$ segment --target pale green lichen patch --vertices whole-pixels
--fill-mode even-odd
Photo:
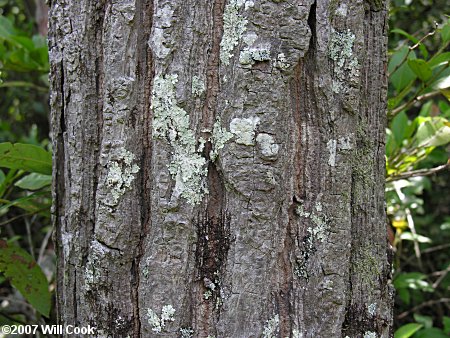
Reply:
[[[377,306],[375,303],[371,303],[373,304],[368,305],[368,313],[373,316],[376,314]]]
[[[374,332],[370,331],[366,331],[364,334],[363,338],[377,338],[377,334]]]
[[[173,305],[164,305],[162,308],[161,314],[160,318],[151,308],[147,309],[147,315],[146,313],[147,320],[153,332],[160,333],[165,329],[167,322],[174,321],[174,319],[175,309],[171,306]]]
[[[223,18],[224,25],[223,28],[224,31],[220,45],[220,60],[224,65],[228,65],[230,59],[233,55],[232,50],[237,46],[242,35],[246,31],[247,19],[239,13],[239,11],[244,3],[244,1],[240,0],[230,0],[228,4],[225,7]]]
[[[116,160],[111,161],[108,165],[108,173],[106,179],[106,186],[110,189],[112,200],[108,200],[107,203],[108,205],[113,206],[117,205],[120,198],[127,190],[131,189],[131,184],[135,178],[134,174],[138,172],[140,167],[133,163],[135,155],[122,147],[119,150]]]
[[[274,338],[278,337],[279,325],[279,317],[277,313],[274,317],[267,321],[265,327],[264,325],[263,338]]]
[[[222,128],[221,121],[219,117],[214,124],[213,127],[213,131],[210,139],[212,144],[212,149],[210,153],[210,160],[215,161],[219,155],[219,152],[225,145],[233,136],[233,134],[229,132],[224,128]]]
[[[259,46],[257,47],[247,48],[247,47],[243,49],[240,53],[239,61],[242,65],[250,68],[255,62],[271,61],[270,50],[270,46]]]
[[[277,68],[284,70],[288,69],[290,66],[290,65],[287,61],[286,57],[284,53],[279,53],[274,63],[274,66]]]
[[[171,162],[168,166],[169,172],[176,182],[174,190],[175,196],[181,196],[185,198],[189,204],[194,205],[200,203],[204,195],[208,192],[204,180],[207,175],[206,160],[199,153],[196,149],[196,141],[194,133],[189,129],[189,117],[186,111],[177,105],[175,94],[175,85],[177,82],[177,75],[172,74],[164,77],[156,76],[154,82],[151,107],[154,111],[153,130],[153,137],[168,140],[173,149]]]
[[[181,338],[192,338],[194,333],[194,330],[191,328],[180,328],[180,331],[179,329],[181,336]]]
[[[347,4],[343,3],[342,2],[336,10],[336,14],[337,14],[344,17],[347,16],[347,11],[348,9]]]
[[[275,160],[278,154],[279,148],[279,146],[275,141],[272,135],[264,133],[259,133],[256,138],[256,141],[258,145],[261,152],[262,157],[265,159],[271,160]]]
[[[357,59],[353,54],[353,47],[355,39],[355,35],[349,30],[342,32],[332,31],[328,52],[329,57],[334,61],[334,72],[336,77],[333,81],[333,90],[335,93],[346,92],[347,90],[344,82],[356,82],[359,76],[359,69],[360,67]]]
[[[212,292],[210,290],[206,290],[208,291],[204,292],[203,296],[205,300],[207,300],[211,298],[212,296]]]
[[[299,204],[296,209],[296,213],[301,217],[311,220],[314,226],[307,228],[307,234],[303,239],[303,248],[301,254],[297,259],[295,268],[294,269],[294,275],[307,279],[309,278],[307,267],[307,262],[316,249],[315,248],[316,242],[322,242],[325,240],[328,226],[327,225],[328,219],[326,215],[322,213],[323,207],[321,203],[317,202],[311,211],[306,211],[303,205]]]
[[[202,81],[199,77],[195,76],[193,76],[192,79],[192,86],[191,84],[192,94],[195,96],[200,97],[205,91],[205,86],[204,81]]]
[[[311,220],[315,226],[307,229],[308,233],[311,235],[312,239],[322,242],[325,238],[326,231],[327,227],[327,222],[328,220],[325,214],[322,213],[323,207],[321,203],[317,202],[313,211],[309,212],[305,211],[303,206],[301,203],[297,208],[297,214],[302,217],[311,219]]]
[[[337,145],[337,141],[333,139],[334,140],[329,140],[327,143],[327,148],[329,152],[328,166],[329,165],[333,167],[336,165],[336,157]]]
[[[255,138],[256,128],[260,121],[258,117],[253,117],[249,118],[235,118],[231,121],[230,126],[230,130],[235,136],[235,143],[251,146],[255,146]]]
[[[302,338],[303,336],[301,334],[299,330],[295,329],[292,332],[292,338]]]

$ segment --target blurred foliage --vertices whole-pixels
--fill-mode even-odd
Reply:
[[[448,193],[449,181],[450,103],[450,49],[450,18],[444,14],[448,1],[428,1],[393,0],[390,13],[389,60],[388,70],[389,74],[388,125],[386,144],[386,170],[387,178],[386,191],[387,213],[396,235],[392,244],[395,253],[393,282],[397,292],[395,306],[395,338],[449,337],[450,331],[450,300],[448,296],[450,289],[450,198]]]
[[[33,16],[34,10],[33,1],[0,0],[0,241],[0,324],[39,324],[52,323],[51,315],[51,292],[54,288],[55,259],[51,241],[50,213],[51,199],[51,155],[48,137],[48,77],[49,65],[46,38],[37,34],[37,29]]]
[[[34,10],[33,1],[5,0],[0,0],[0,142],[6,141],[39,144],[43,141],[46,145],[49,131],[48,120],[48,72],[49,68],[47,46],[45,37],[38,36],[36,26],[33,17]]]

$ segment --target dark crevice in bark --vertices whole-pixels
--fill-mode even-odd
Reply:
[[[316,24],[317,20],[316,15],[316,9],[317,5],[315,0],[314,3],[311,5],[307,22],[311,32],[311,36],[309,50],[315,49],[314,48],[316,41]]]
[[[202,130],[212,130],[217,115],[216,111],[220,82],[219,83],[220,49],[220,43],[223,33],[223,17],[225,0],[214,1],[213,9],[212,26],[212,43],[211,50],[208,57],[206,72],[206,93],[202,116]],[[208,175],[207,179],[208,183],[209,191],[206,211],[209,217],[219,219],[224,206],[225,190],[223,180],[215,163],[210,161],[208,167]],[[211,143],[209,140],[205,146],[204,153],[205,157],[209,160],[212,147]],[[209,135],[204,135],[205,139],[209,139]]]
[[[96,108],[97,126],[97,134],[95,135],[94,148],[94,158],[96,159],[94,167],[93,184],[92,192],[93,194],[92,200],[94,204],[91,219],[92,226],[91,226],[89,239],[93,239],[95,231],[95,221],[97,213],[96,198],[98,184],[98,180],[100,176],[100,150],[102,141],[103,119],[103,105],[104,95],[103,90],[104,80],[103,57],[103,28],[106,9],[106,1],[103,1],[103,4],[98,4],[96,10],[94,18],[96,19],[95,27],[99,29],[94,29],[96,53],[95,57],[95,88],[97,100]]]
[[[208,161],[208,172],[207,179],[209,192],[202,216],[195,222],[197,231],[197,241],[195,259],[197,272],[200,283],[199,287],[191,286],[197,291],[193,293],[193,304],[200,303],[200,309],[194,316],[198,326],[196,330],[199,336],[208,336],[214,328],[214,324],[218,319],[220,312],[220,307],[214,306],[220,298],[220,286],[215,284],[214,280],[220,280],[219,274],[223,273],[229,246],[229,231],[230,221],[225,209],[225,188],[222,176],[216,162],[210,160],[210,153],[212,149],[209,133],[204,133],[203,137],[208,140],[202,153]],[[220,63],[220,44],[223,33],[223,17],[226,0],[218,0],[213,3],[212,11],[211,50],[209,51],[206,68],[206,90],[201,122],[201,130],[212,130],[216,119],[217,100],[220,87],[219,75]],[[212,292],[211,299],[204,300],[204,292]],[[216,285],[216,290],[211,290],[208,286]],[[217,316],[212,316],[215,311]]]
[[[151,219],[151,184],[152,180],[151,169],[152,138],[151,133],[151,123],[152,119],[150,105],[152,82],[154,75],[154,71],[152,53],[148,45],[145,43],[138,45],[138,59],[136,73],[138,88],[142,88],[138,97],[138,107],[142,109],[143,123],[142,140],[143,148],[140,166],[142,170],[140,189],[141,203],[141,226],[139,230],[139,241],[137,245],[134,259],[133,259],[130,272],[131,276],[131,300],[133,308],[132,332],[134,338],[138,338],[142,336],[141,332],[140,309],[139,304],[140,300],[139,292],[141,261],[144,251],[144,244],[150,227]],[[148,41],[152,25],[153,17],[153,0],[138,0],[136,6],[136,11],[138,36],[137,41]]]
[[[224,270],[231,241],[230,232],[230,225],[231,217],[229,213],[225,212],[221,214],[219,219],[210,217],[207,213],[198,216],[196,222],[197,238],[195,259],[195,263],[197,271],[197,277],[207,285],[205,290],[210,289],[214,299],[220,296],[220,286],[216,285],[217,289],[211,290],[206,279],[217,285],[214,281],[219,279],[219,274]]]
[[[66,132],[67,126],[66,124],[65,111],[66,100],[65,95],[66,94],[64,86],[65,81],[64,70],[64,64],[62,60],[61,59],[60,74],[60,88],[61,94],[60,92],[61,98],[61,108],[59,117],[60,121],[59,120],[60,129],[57,134],[58,134],[57,137],[60,137],[62,142],[58,143],[59,144],[64,144],[64,132]],[[68,96],[67,101],[70,101],[70,89],[68,89]],[[64,160],[60,162],[64,163]]]
[[[291,302],[293,286],[293,271],[291,259],[291,256],[295,242],[295,235],[292,228],[297,225],[295,211],[295,206],[293,203],[288,210],[289,218],[286,230],[286,236],[285,234],[283,249],[278,257],[278,265],[281,269],[279,270],[280,276],[280,283],[278,293],[276,299],[280,321],[279,328],[281,338],[282,337],[289,337],[292,330],[292,322],[294,319],[292,315]]]
[[[342,336],[353,336],[352,327],[352,317],[353,313],[352,308],[352,300],[353,292],[352,277],[355,272],[354,269],[354,264],[356,263],[354,260],[354,237],[351,238],[350,245],[350,268],[348,276],[347,295],[347,302],[345,310],[345,316],[344,320],[342,324]],[[353,227],[355,223],[354,211],[355,201],[355,173],[352,169],[351,178],[350,200],[351,210],[350,216],[351,222],[351,226],[352,228],[350,232],[353,234],[354,232]]]
[[[77,272],[76,268],[72,270],[74,274],[73,279],[73,288],[72,292],[73,312],[73,316],[74,324],[77,325],[78,325],[78,301],[77,296],[78,292],[77,287]]]

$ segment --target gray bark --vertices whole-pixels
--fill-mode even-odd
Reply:
[[[384,138],[386,95],[386,5],[383,1],[343,0],[305,1],[231,0],[200,1],[188,0],[120,0],[84,1],[52,0],[50,5],[51,119],[54,154],[54,221],[58,258],[57,309],[60,324],[94,325],[99,337],[365,337],[390,337],[392,324],[392,298],[384,206]]]

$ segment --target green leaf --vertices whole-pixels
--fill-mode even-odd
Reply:
[[[0,185],[3,183],[6,177],[3,171],[1,169],[0,171]]]
[[[442,29],[441,34],[442,42],[443,44],[447,43],[450,39],[450,22],[447,22]]]
[[[446,316],[443,316],[443,330],[446,334],[450,334],[450,317]]]
[[[430,117],[421,117],[420,115],[417,119],[419,124],[415,137],[415,143],[417,147],[435,147],[439,146],[444,145],[450,142],[450,127],[445,119],[437,117],[432,118]]]
[[[46,186],[50,185],[52,181],[52,176],[50,175],[45,175],[36,173],[32,173],[30,174],[25,176],[15,183],[14,185],[23,189],[32,190],[36,190]]]
[[[417,334],[413,337],[416,338],[448,338],[448,335],[447,335],[441,330],[437,328],[427,328],[417,332]]]
[[[433,318],[429,316],[425,316],[415,313],[413,315],[414,319],[417,323],[421,324],[426,328],[431,328],[433,325]]]
[[[6,142],[4,143],[0,143],[0,167],[4,167],[12,169],[19,169],[31,172],[42,173],[40,174],[51,175],[52,171],[52,158],[51,153],[40,147],[34,145],[17,143],[13,144]]]
[[[387,127],[386,132],[386,154],[388,157],[386,165],[389,169],[389,163],[388,165],[389,158],[395,151],[398,147],[393,132],[389,129]]]
[[[411,300],[410,301],[411,297],[409,290],[405,288],[401,288],[397,290],[397,293],[402,301],[407,305],[409,305]]]
[[[48,282],[44,274],[39,266],[28,253],[19,247],[10,245],[4,240],[0,240],[0,270],[9,281],[35,309],[44,316],[49,317],[51,305],[51,296],[48,287]]]
[[[429,66],[433,69],[439,66],[444,65],[450,61],[450,52],[445,52],[434,57],[428,62]]]
[[[432,71],[430,67],[425,60],[419,59],[408,59],[408,64],[412,71],[424,82],[431,78],[432,74]]]
[[[389,61],[388,67],[388,71],[391,75],[394,72],[395,68],[399,67],[403,61],[404,61],[408,54],[412,54],[407,46],[403,46],[397,50],[390,56]]]
[[[397,28],[392,30],[391,29],[391,33],[397,33],[405,37],[410,40],[413,44],[417,44],[419,41],[420,40],[416,38],[402,29]],[[420,45],[419,43],[419,48],[425,58],[428,58],[429,53],[428,52],[424,44],[422,42]]]
[[[6,38],[10,36],[11,35],[16,34],[16,32],[11,22],[5,17],[1,15],[0,16],[0,38]]]
[[[426,279],[426,275],[421,273],[415,272],[408,273],[402,273],[397,276],[394,280],[393,284],[397,290],[406,288],[416,290],[420,290],[430,292],[434,291],[434,290],[427,281],[423,281]]]
[[[400,327],[400,328],[396,330],[394,334],[394,338],[408,338],[410,337],[424,326],[421,324],[414,323],[410,323]]]
[[[9,202],[1,206],[0,207],[0,214],[5,210],[13,206],[18,207],[29,212],[38,212],[49,207],[49,203],[42,203],[38,203],[39,198],[50,198],[50,191],[39,191],[24,197],[19,198]]]
[[[396,143],[400,146],[402,145],[402,141],[409,138],[412,134],[414,131],[415,127],[415,123],[412,123],[408,118],[405,112],[403,110],[401,113],[397,114],[391,123],[391,129],[395,138]]]

